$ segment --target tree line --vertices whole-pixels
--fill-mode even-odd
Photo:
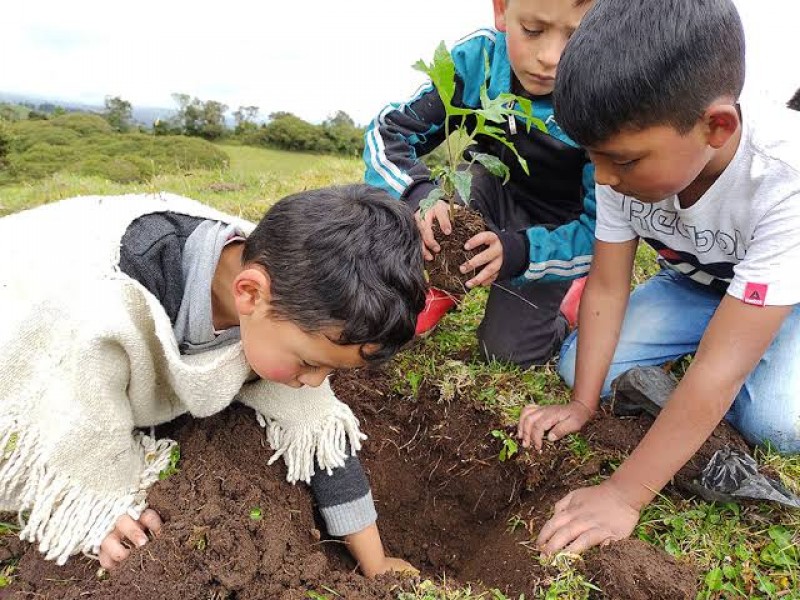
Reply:
[[[210,141],[226,141],[293,151],[360,156],[364,148],[364,129],[358,126],[346,112],[338,111],[319,124],[310,123],[289,112],[272,112],[263,120],[258,106],[240,106],[231,112],[233,123],[227,118],[229,107],[221,102],[201,99],[182,93],[172,95],[177,108],[169,118],[155,120],[149,127],[134,122],[132,104],[119,96],[106,96],[103,109],[98,114],[107,121],[114,131],[124,133],[137,131],[161,136],[178,135],[201,138]],[[48,102],[37,105],[27,104],[18,105],[0,104],[0,162],[8,143],[4,136],[2,123],[23,120],[46,120],[74,111]]]
[[[338,111],[320,124],[312,124],[289,112],[272,112],[265,121],[260,118],[258,106],[240,106],[232,112],[234,126],[229,128],[226,116],[230,107],[222,103],[212,100],[204,100],[182,93],[171,95],[177,106],[176,113],[169,118],[155,121],[151,130],[157,135],[182,135],[214,141],[225,139],[237,140],[244,144],[270,147],[285,150],[361,156],[364,148],[364,129],[357,126],[351,117],[343,111]],[[106,97],[103,116],[118,131],[124,132],[132,128],[132,104],[119,97]]]

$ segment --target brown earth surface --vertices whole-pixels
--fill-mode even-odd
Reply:
[[[503,463],[497,459],[502,444],[489,433],[502,427],[496,416],[460,397],[444,403],[434,389],[423,382],[417,398],[405,398],[389,389],[386,376],[377,370],[336,374],[333,383],[338,395],[354,408],[369,439],[360,455],[373,487],[382,537],[389,553],[406,559],[420,568],[423,577],[447,581],[453,585],[470,583],[474,591],[496,588],[513,597],[537,598],[546,589],[556,571],[540,563],[531,541],[551,513],[553,504],[567,492],[609,474],[614,463],[640,440],[652,421],[647,416],[621,420],[603,411],[583,431],[592,453],[580,458],[563,443],[548,445],[541,454],[524,452]],[[308,598],[307,591],[351,599],[389,599],[414,582],[396,577],[368,580],[359,575],[340,541],[325,538],[307,486],[286,484],[283,464],[266,467],[270,452],[250,410],[237,405],[207,420],[181,418],[158,431],[181,443],[180,472],[155,485],[148,499],[166,521],[162,534],[138,551],[105,581],[96,579],[97,562],[77,556],[62,568],[41,560],[34,547],[9,537],[0,539],[0,560],[20,557],[16,580],[5,592],[10,598],[230,600]],[[677,562],[659,549],[633,539],[588,554],[580,568],[616,600],[647,598],[689,598],[695,596],[697,575],[691,565]],[[699,453],[707,457],[719,444],[731,442],[725,430],[708,442]],[[691,463],[677,479],[698,472]],[[261,509],[261,519],[250,518],[253,508]]]

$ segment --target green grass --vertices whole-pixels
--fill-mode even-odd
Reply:
[[[299,154],[240,146],[227,145],[219,147],[230,156],[230,167],[213,170],[198,170],[175,173],[161,173],[142,183],[116,183],[97,177],[63,173],[57,173],[41,179],[0,186],[0,216],[44,203],[74,196],[96,194],[150,193],[164,191],[180,194],[211,204],[224,211],[257,221],[267,208],[282,197],[302,190],[359,181],[363,173],[362,161],[348,158]]]
[[[800,598],[800,558],[796,549],[800,541],[800,513],[767,505],[717,505],[695,500],[672,500],[663,496],[645,510],[635,535],[679,557],[690,557],[701,567],[699,598]],[[297,154],[240,146],[220,146],[230,157],[230,167],[207,171],[193,171],[157,175],[142,183],[119,184],[99,178],[58,173],[37,181],[0,186],[0,215],[73,195],[135,193],[163,190],[182,194],[254,220],[278,198],[306,189],[360,181],[364,169],[357,159]],[[487,295],[484,289],[469,294],[459,309],[447,315],[433,335],[417,343],[412,350],[404,352],[392,364],[394,390],[415,397],[423,386],[433,386],[445,402],[469,395],[497,412],[506,423],[513,424],[526,403],[564,403],[570,397],[552,365],[525,371],[498,363],[484,364],[474,358],[477,353],[475,334]],[[560,556],[556,559],[557,575],[532,597],[571,600],[587,599],[591,587],[579,574],[575,557]],[[504,596],[491,592],[476,594],[467,588],[452,589],[446,584],[423,582],[399,595],[402,600],[501,600]],[[760,462],[768,464],[788,487],[800,493],[800,456],[782,457],[768,450],[759,454]],[[652,250],[642,247],[637,254],[633,283],[642,282],[657,269]],[[574,436],[567,442],[575,457],[587,457],[593,449],[581,436]],[[12,574],[13,568],[5,575],[0,564],[0,581]],[[321,594],[336,597],[328,589]]]

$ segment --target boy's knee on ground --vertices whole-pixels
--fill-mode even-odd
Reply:
[[[800,410],[789,411],[781,410],[778,407],[787,405],[779,401],[770,402],[776,398],[762,397],[760,402],[747,402],[737,401],[726,417],[733,427],[737,429],[750,444],[757,445],[769,445],[781,454],[800,454]]]
[[[535,336],[528,336],[525,329],[508,323],[498,323],[493,319],[485,319],[479,328],[477,333],[478,343],[481,355],[487,362],[496,361],[513,363],[525,368],[535,365],[541,365],[546,363],[556,355],[566,332],[565,328],[560,327],[558,323],[550,328],[550,335],[544,332]]]

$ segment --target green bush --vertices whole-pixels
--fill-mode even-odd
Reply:
[[[241,142],[247,145],[265,146],[282,150],[358,156],[363,152],[363,130],[355,126],[351,120],[343,113],[339,113],[344,116],[329,120],[320,125],[315,125],[289,113],[276,113],[269,123],[258,129],[249,129],[240,135]]]
[[[112,158],[100,157],[95,156],[74,165],[73,171],[85,175],[94,175],[112,181],[120,183],[132,183],[145,181],[148,177],[147,171],[142,169],[134,161],[121,157]]]
[[[9,152],[11,143],[11,136],[8,125],[2,120],[0,120],[0,170],[5,166],[7,156]]]
[[[100,116],[83,113],[68,113],[53,118],[49,121],[53,126],[72,130],[84,135],[89,135],[103,133],[113,133],[114,129],[105,119]]]
[[[180,172],[196,169],[222,169],[228,166],[228,156],[223,150],[201,139],[180,136],[158,137],[138,132],[125,134],[115,132],[105,120],[94,115],[78,114],[66,114],[51,119],[39,121],[22,121],[4,125],[8,129],[6,164],[2,180],[9,181],[41,178],[59,172],[101,176],[115,182],[130,182],[145,181],[156,174]]]

